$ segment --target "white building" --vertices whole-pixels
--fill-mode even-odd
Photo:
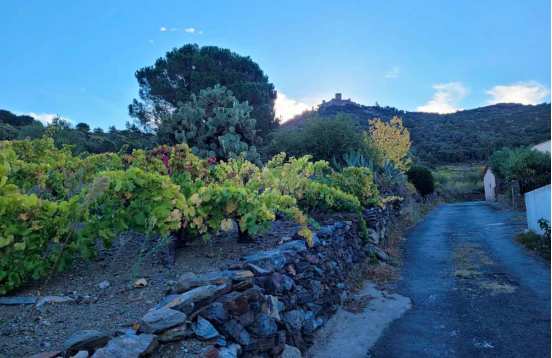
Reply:
[[[544,142],[543,142],[533,146],[532,149],[535,150],[545,153],[550,153],[551,151],[551,141],[549,140]]]
[[[485,198],[486,201],[496,201],[496,178],[494,174],[489,166],[487,166],[484,176],[483,181],[484,184]]]

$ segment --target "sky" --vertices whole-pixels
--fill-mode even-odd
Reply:
[[[250,57],[260,65],[278,91],[276,110],[279,117],[285,119],[341,92],[344,97],[366,105],[380,104],[407,110],[445,113],[502,102],[533,104],[550,101],[551,49],[549,0],[380,1],[336,1],[284,0],[274,1],[204,0],[146,1],[70,0],[34,1],[3,0],[0,5],[0,109],[30,114],[45,122],[58,115],[74,123],[87,122],[93,127],[123,127],[129,120],[127,105],[137,96],[138,88],[134,75],[137,69],[151,64],[170,50],[188,43],[220,46]]]

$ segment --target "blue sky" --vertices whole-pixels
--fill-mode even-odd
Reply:
[[[134,72],[139,68],[151,64],[168,50],[189,43],[221,46],[252,57],[259,64],[279,91],[278,112],[284,117],[331,97],[338,91],[360,103],[396,106],[401,109],[445,112],[476,107],[497,102],[537,103],[550,100],[550,4],[549,0],[501,1],[346,1],[183,1],[24,1],[8,0],[1,3],[0,40],[0,108],[22,113],[33,113],[45,120],[54,113],[68,118],[74,123],[82,121],[105,128],[113,124],[121,129],[128,120],[127,105],[138,94]]]

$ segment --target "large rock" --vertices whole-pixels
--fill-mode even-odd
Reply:
[[[229,290],[229,286],[225,284],[221,285],[208,285],[195,288],[177,296],[166,304],[165,303],[164,308],[173,308],[188,314],[192,312],[201,304],[208,303],[213,299]]]
[[[140,335],[123,335],[110,340],[107,346],[96,351],[92,357],[93,358],[138,358],[152,353],[157,348],[158,343],[155,335],[149,334],[142,334]]]
[[[74,333],[67,339],[65,341],[63,345],[64,350],[71,352],[76,352],[82,350],[93,350],[106,345],[110,337],[106,334],[95,330],[82,330]]]
[[[192,326],[193,331],[198,338],[202,340],[209,340],[219,336],[219,333],[213,325],[207,320],[199,316],[196,322]]]
[[[195,274],[191,272],[184,273],[177,281],[175,290],[179,293],[185,292],[196,287],[210,285],[221,285],[225,284],[229,285],[233,282],[237,282],[253,278],[254,276],[253,272],[246,270],[224,270],[226,271],[206,272],[208,273]]]
[[[143,316],[142,321],[142,330],[147,333],[158,333],[166,330],[173,327],[183,324],[186,321],[187,315],[179,311],[173,309],[167,308],[160,308],[149,312]]]

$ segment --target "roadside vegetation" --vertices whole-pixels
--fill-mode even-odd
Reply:
[[[0,296],[30,282],[69,268],[76,258],[88,259],[96,255],[100,247],[108,247],[123,233],[132,232],[162,244],[177,240],[209,239],[217,233],[236,232],[239,241],[250,241],[268,229],[273,221],[280,218],[296,221],[298,235],[310,246],[318,215],[335,212],[356,214],[360,237],[367,238],[368,230],[362,214],[365,208],[401,203],[401,209],[412,222],[433,202],[433,178],[427,170],[413,167],[410,135],[399,117],[386,121],[373,119],[365,130],[361,130],[344,114],[331,119],[314,119],[297,131],[276,130],[273,109],[274,87],[253,60],[223,49],[188,45],[170,52],[151,66],[137,71],[140,99],[132,102],[128,109],[137,122],[122,132],[112,128],[107,134],[80,122],[74,127],[59,117],[45,127],[29,117],[2,112],[0,132],[5,140],[0,142]]]
[[[535,252],[549,261],[550,261],[551,243],[551,231],[549,222],[544,219],[539,220],[539,225],[544,234],[540,235],[532,231],[527,231],[516,236],[516,240],[529,249]]]
[[[480,200],[484,197],[483,178],[483,173],[484,167],[480,164],[465,164],[461,165],[448,165],[436,167],[433,171],[433,175],[435,179],[435,190],[442,199],[446,201],[453,201]]]

